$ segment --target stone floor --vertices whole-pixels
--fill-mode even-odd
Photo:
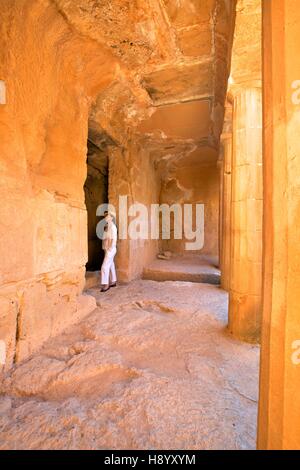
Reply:
[[[143,276],[144,279],[159,281],[182,281],[207,283],[216,285],[220,284],[221,273],[220,272],[216,265],[216,259],[210,257],[206,257],[198,255],[185,255],[183,256],[177,256],[173,257],[169,260],[157,259],[152,262],[144,271]]]
[[[218,287],[202,283],[137,281],[127,286],[116,287],[103,295],[93,288],[89,291],[96,296],[99,307],[81,322],[47,343],[41,351],[29,360],[15,368],[2,382],[0,401],[0,449],[255,449],[259,347],[241,343],[231,338],[226,331],[227,294]]]

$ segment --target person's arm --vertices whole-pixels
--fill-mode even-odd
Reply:
[[[113,247],[114,233],[114,227],[111,225],[109,225],[107,232],[107,250],[109,250]]]

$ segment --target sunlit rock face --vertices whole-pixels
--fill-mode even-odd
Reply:
[[[94,305],[90,298],[81,295],[88,253],[87,240],[87,216],[83,189],[87,174],[87,136],[97,148],[106,145],[109,165],[109,199],[116,201],[120,194],[128,194],[133,202],[156,203],[175,177],[177,186],[187,188],[181,203],[208,197],[214,187],[213,201],[218,199],[213,168],[217,159],[220,132],[222,125],[235,13],[235,1],[215,0],[199,1],[115,0],[17,0],[3,3],[1,10],[0,78],[6,83],[7,103],[0,106],[1,212],[1,266],[0,270],[1,334],[6,346],[6,367],[27,357],[49,337],[83,314]],[[121,241],[119,253],[119,271],[124,281],[140,276],[145,264],[158,253],[159,242],[142,241]],[[199,178],[185,182],[191,170],[186,168],[196,168]],[[209,225],[213,234],[217,232],[216,221]],[[216,241],[204,249],[216,251]],[[200,180],[203,187],[200,192],[195,189]],[[206,178],[209,165],[211,177]]]
[[[261,33],[262,13],[262,4],[261,0],[238,0],[236,10],[236,17],[234,39],[232,52],[231,71],[231,78],[230,83],[233,90],[235,85],[238,85],[256,81],[261,82],[262,78],[262,58],[261,45],[262,37]]]
[[[206,102],[196,118],[200,121],[205,121],[208,126],[206,136],[213,136],[217,141],[223,120],[223,108],[229,69],[229,62],[235,13],[235,1],[217,0],[196,1],[182,0],[177,2],[165,0],[161,2],[154,0],[121,1],[55,0],[57,7],[69,25],[81,34],[92,39],[119,59],[121,69],[117,78],[99,98],[96,108],[101,109],[101,115],[105,114],[103,106],[109,106],[122,120],[119,124],[124,132],[124,120],[132,126],[135,121],[146,120],[147,116],[158,112],[158,107],[178,103],[177,113],[186,113],[183,107],[184,102],[202,100]],[[95,110],[93,116],[95,121],[101,120],[102,127],[107,117],[99,116]],[[170,118],[173,114],[173,109],[169,108],[166,116]],[[114,133],[118,126],[114,121]],[[192,109],[189,116],[195,116]],[[141,132],[145,129],[142,123]],[[168,136],[168,132],[161,130]]]
[[[95,301],[90,297],[81,295],[84,284],[85,264],[87,260],[87,218],[83,188],[87,172],[86,161],[89,106],[94,96],[114,78],[117,64],[112,55],[87,38],[78,34],[71,28],[52,2],[22,0],[17,2],[4,2],[1,9],[1,45],[0,76],[6,82],[7,96],[6,104],[0,106],[1,211],[0,218],[1,222],[0,315],[0,336],[5,345],[4,367],[9,367],[13,362],[25,359],[50,336],[55,334],[95,307]]]

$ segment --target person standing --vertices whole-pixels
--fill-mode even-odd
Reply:
[[[101,292],[107,292],[111,287],[115,287],[117,282],[116,271],[114,262],[114,258],[116,254],[117,250],[117,229],[115,221],[115,215],[111,212],[107,212],[105,216],[106,225],[104,231],[102,245],[105,254],[103,262],[101,268]]]

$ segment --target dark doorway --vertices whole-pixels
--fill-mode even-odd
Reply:
[[[88,215],[88,261],[86,265],[86,271],[96,271],[100,269],[103,259],[102,241],[97,236],[96,231],[96,227],[100,219],[96,215],[97,207],[101,204],[108,203],[108,156],[106,151],[96,146],[95,144],[88,140],[87,165],[87,178],[84,187],[85,195],[85,199]]]

